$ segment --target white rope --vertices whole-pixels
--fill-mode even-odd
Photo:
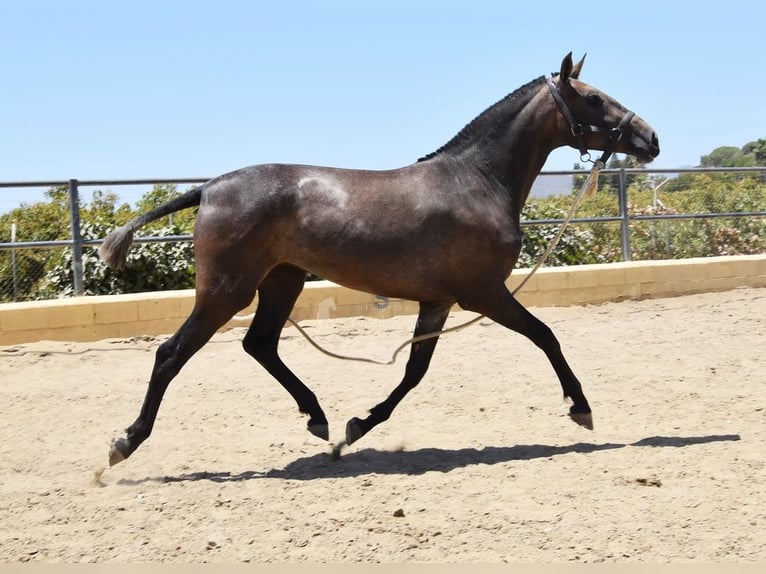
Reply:
[[[333,358],[349,361],[362,362],[386,366],[394,364],[399,353],[408,346],[426,340],[462,330],[486,317],[485,315],[480,315],[464,323],[439,331],[410,338],[395,349],[390,360],[386,361],[380,361],[368,358],[343,355],[326,350],[313,340],[307,332],[291,317],[287,319],[309,343],[322,353]],[[604,167],[603,162],[597,160],[574,200],[566,216],[562,225],[540,259],[523,280],[512,290],[512,295],[516,295],[549,257],[561,239],[583,196],[595,194],[600,170]],[[235,319],[245,319],[253,315],[247,316],[236,316]]]

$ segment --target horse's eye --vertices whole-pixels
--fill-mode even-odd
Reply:
[[[591,94],[586,97],[586,100],[589,105],[593,107],[600,107],[603,103],[601,98],[599,95],[595,94]]]

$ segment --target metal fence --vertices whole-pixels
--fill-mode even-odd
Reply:
[[[641,258],[684,257],[684,250],[670,252],[666,245],[660,250],[663,232],[668,244],[671,235],[669,226],[676,222],[693,220],[699,222],[723,219],[735,221],[757,221],[760,227],[745,229],[751,249],[759,250],[766,240],[766,167],[749,168],[708,168],[647,170],[638,168],[604,169],[601,173],[601,187],[607,187],[611,193],[600,193],[596,195],[607,198],[600,213],[583,217],[575,216],[570,222],[573,229],[585,229],[597,248],[607,243],[606,238],[599,244],[599,239],[610,235],[613,242],[618,238],[619,248],[613,249],[614,253],[602,253],[602,261],[632,261],[639,239],[653,241],[650,250],[642,247]],[[166,184],[197,184],[205,182],[208,178],[164,178],[159,179],[106,180],[88,180],[0,182],[0,195],[8,188],[66,188],[68,192],[71,237],[65,240],[45,241],[18,241],[13,222],[9,233],[0,229],[0,238],[9,237],[10,241],[0,242],[0,272],[0,301],[29,299],[18,292],[17,255],[25,250],[71,250],[71,295],[83,295],[84,289],[83,249],[87,247],[97,247],[104,239],[83,239],[81,209],[81,189],[120,188]],[[754,201],[725,202],[726,197],[712,198],[709,207],[687,211],[665,208],[670,195],[663,195],[663,187],[678,176],[688,174],[730,174],[735,190],[738,181],[747,178],[760,182],[752,192]],[[562,206],[573,197],[572,191],[577,185],[577,179],[588,174],[584,171],[550,171],[541,173],[536,182],[529,205],[542,198],[558,197]],[[534,217],[523,220],[521,225],[551,228],[562,224],[563,220],[558,213],[556,217]],[[136,243],[172,242],[191,241],[192,235],[136,237]],[[638,177],[643,179],[643,185],[637,188],[630,183]],[[742,224],[730,227],[737,233],[742,233]],[[760,243],[750,240],[759,238]]]

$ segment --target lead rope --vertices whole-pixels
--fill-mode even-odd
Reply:
[[[389,361],[380,361],[367,358],[342,355],[326,350],[313,340],[307,332],[291,317],[287,319],[309,343],[322,353],[333,358],[349,361],[361,362],[387,366],[394,364],[398,355],[405,347],[425,340],[461,330],[483,319],[486,315],[480,315],[468,321],[447,329],[410,338],[395,349]],[[541,258],[524,279],[511,291],[514,296],[521,290],[526,283],[544,263],[558,244],[565,230],[573,216],[580,201],[586,194],[590,196],[596,191],[599,173],[604,166],[603,160],[597,160],[574,200],[567,214],[561,227]]]

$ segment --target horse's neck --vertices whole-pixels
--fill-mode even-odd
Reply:
[[[527,84],[486,110],[465,127],[459,134],[437,151],[420,159],[451,162],[455,161],[459,170],[471,165],[483,175],[490,187],[510,197],[513,217],[517,219],[520,211],[529,194],[534,181],[552,150],[564,144],[556,117],[555,104],[548,95],[547,87],[542,77]]]
[[[552,138],[550,126],[550,111],[542,105],[533,97],[525,108],[507,121],[507,128],[502,137],[492,141],[478,140],[472,150],[466,150],[466,154],[473,154],[474,161],[481,164],[481,169],[498,184],[503,186],[514,199],[520,209],[528,196],[534,181],[552,150],[561,145]]]

